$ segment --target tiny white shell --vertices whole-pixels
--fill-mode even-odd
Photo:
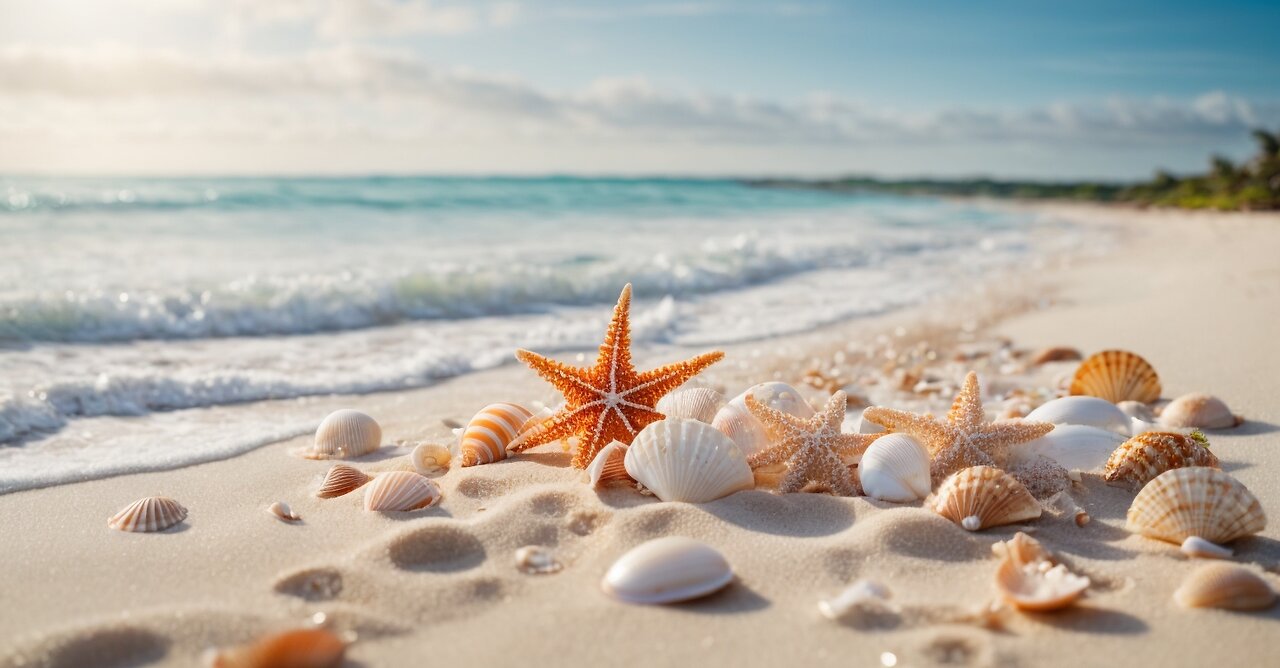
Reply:
[[[676,390],[660,399],[655,408],[668,418],[677,417],[693,419],[706,423],[711,423],[717,413],[726,403],[723,395],[714,389],[703,387],[689,387]]]
[[[859,614],[880,614],[892,610],[889,601],[892,592],[883,585],[872,580],[860,579],[831,599],[820,601],[818,605],[819,611],[827,618],[836,621],[844,620]]]
[[[1101,470],[1114,450],[1127,440],[1126,436],[1107,430],[1089,426],[1063,424],[1055,426],[1053,430],[1046,435],[1018,447],[1016,455],[1019,460],[1034,458],[1035,455],[1042,455],[1052,459],[1067,470],[1090,471]]]
[[[726,559],[715,549],[701,542],[682,536],[668,536],[648,541],[630,550],[614,563],[603,578],[602,587],[605,593],[624,602],[636,604],[665,604],[697,598],[710,594],[728,585],[733,580],[733,571]]]
[[[874,441],[862,456],[858,470],[861,484],[867,496],[891,502],[903,503],[925,498],[931,490],[930,463],[928,453],[916,440],[905,434],[893,433],[881,437]]]
[[[515,553],[515,563],[518,570],[526,574],[549,574],[557,572],[563,569],[563,564],[557,560],[554,551],[547,547],[536,545],[520,547]]]
[[[140,499],[132,503],[110,518],[108,522],[109,527],[117,530],[129,532],[153,532],[162,531],[177,524],[186,518],[188,510],[176,501],[167,497],[155,496]]]
[[[380,425],[371,417],[359,411],[347,409],[342,409],[332,413],[323,420],[316,432],[313,447],[302,452],[303,456],[314,459],[349,458],[362,456],[377,450],[381,445],[382,431]]]
[[[275,516],[283,521],[292,522],[298,521],[302,518],[294,512],[286,502],[278,501],[273,503],[267,508],[267,512]]]
[[[408,471],[393,471],[377,475],[365,488],[364,506],[366,511],[409,511],[424,508],[435,504],[441,497],[441,491],[434,482],[416,473]]]
[[[1228,559],[1233,555],[1233,551],[1229,548],[1213,543],[1198,536],[1189,536],[1183,542],[1180,549],[1185,554],[1191,557],[1214,559]]]
[[[1025,419],[1029,421],[1046,422],[1057,425],[1075,425],[1095,427],[1127,435],[1129,431],[1129,417],[1111,402],[1096,397],[1080,395],[1063,397],[1051,400],[1031,411]]]
[[[769,444],[769,439],[762,424],[751,415],[745,404],[745,398],[749,393],[759,402],[767,406],[798,417],[807,418],[812,417],[815,413],[813,409],[792,386],[780,382],[768,382],[755,385],[733,399],[715,415],[711,424],[730,437],[741,450],[744,456],[749,456],[766,448]]]
[[[707,424],[687,418],[670,418],[650,424],[636,435],[624,456],[625,471],[664,501],[682,501],[692,503],[708,502],[754,486],[754,476],[741,450],[724,434]]]

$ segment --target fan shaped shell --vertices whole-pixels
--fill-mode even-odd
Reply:
[[[1221,544],[1263,531],[1266,526],[1266,516],[1258,501],[1246,487],[1227,473],[1214,468],[1189,467],[1174,469],[1161,474],[1147,484],[1136,496],[1127,514],[1127,528],[1142,535],[1180,545],[1189,537],[1196,536],[1211,542]]]
[[[342,409],[332,413],[323,420],[317,430],[312,448],[302,453],[305,457],[316,459],[338,459],[358,457],[374,452],[381,446],[382,432],[380,425],[370,416],[359,411],[348,409]]]
[[[108,526],[117,530],[129,532],[158,532],[173,526],[184,520],[188,514],[187,509],[173,499],[161,496],[154,496],[140,499],[130,504],[109,519]]]
[[[726,402],[723,394],[711,388],[701,387],[687,387],[673,392],[661,398],[655,408],[667,418],[675,417],[692,419],[707,423],[711,423],[719,410],[725,406]]]
[[[810,418],[815,414],[813,409],[792,386],[779,382],[766,382],[753,386],[728,402],[713,418],[712,425],[730,437],[746,457],[768,448],[770,442],[764,426],[750,413],[745,404],[745,398],[749,393],[762,404],[797,417]]]
[[[507,457],[507,447],[521,434],[533,415],[529,410],[517,404],[501,402],[488,405],[473,416],[463,432],[459,447],[461,466],[466,467],[494,462]]]
[[[636,435],[625,454],[624,465],[627,473],[653,492],[663,501],[707,502],[754,486],[754,476],[741,450],[724,434],[707,424],[686,418],[668,418],[651,424]]]
[[[1108,458],[1104,471],[1104,478],[1107,482],[1132,485],[1136,488],[1146,484],[1160,474],[1173,469],[1196,466],[1219,468],[1219,459],[1209,450],[1207,441],[1198,433],[1187,435],[1171,432],[1145,432],[1123,442]]]
[[[1043,509],[1023,484],[1001,469],[985,466],[975,466],[960,470],[948,477],[925,503],[927,507],[969,531],[1040,518]]]
[[[1158,399],[1161,392],[1160,380],[1155,370],[1145,359],[1134,353],[1121,350],[1107,350],[1095,354],[1084,360],[1073,376],[1070,386],[1070,394],[1098,397],[1114,403],[1129,400],[1150,403]]]
[[[317,498],[333,498],[345,495],[364,485],[370,480],[369,476],[358,469],[348,465],[339,463],[334,465],[327,473],[316,493]]]
[[[1265,579],[1247,567],[1225,563],[1211,563],[1202,566],[1188,575],[1174,594],[1175,601],[1181,606],[1187,608],[1200,608],[1207,607],[1242,611],[1266,609],[1275,603],[1277,594]]]
[[[1094,427],[1120,433],[1127,434],[1130,426],[1129,417],[1110,401],[1090,396],[1069,396],[1051,400],[1031,411],[1025,418],[1026,420],[1051,423],[1057,425],[1077,425]]]
[[[414,472],[406,471],[392,471],[378,475],[366,488],[364,502],[366,511],[411,511],[427,507],[437,502],[441,497],[441,492],[438,486],[429,479]]]
[[[1124,441],[1126,437],[1115,432],[1090,426],[1063,424],[1056,425],[1052,431],[1041,437],[1016,448],[1016,456],[1021,460],[1032,460],[1038,455],[1050,458],[1069,471],[1092,471],[1101,469],[1113,451]]]
[[[905,434],[893,433],[880,437],[871,444],[860,459],[858,470],[861,484],[866,495],[877,499],[901,503],[927,498],[931,488],[929,453],[916,440]]]
[[[1159,415],[1159,423],[1167,427],[1186,428],[1222,429],[1235,427],[1243,421],[1231,412],[1228,406],[1220,398],[1200,393],[1193,393],[1178,397],[1165,406]]]

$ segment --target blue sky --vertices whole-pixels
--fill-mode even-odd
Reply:
[[[296,172],[674,173],[956,175],[1136,178],[1157,167],[1196,170],[1214,150],[1241,158],[1249,153],[1248,126],[1280,127],[1280,3],[1092,2],[452,2],[420,0],[0,0],[0,117],[0,170],[52,172]]]

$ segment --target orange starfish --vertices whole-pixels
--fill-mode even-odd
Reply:
[[[631,285],[627,284],[622,291],[594,366],[587,368],[569,366],[526,350],[518,350],[516,356],[563,393],[566,403],[562,409],[518,439],[508,449],[516,452],[576,435],[580,438],[578,451],[572,462],[574,467],[585,469],[599,451],[614,439],[629,444],[637,433],[646,426],[666,417],[654,407],[660,398],[724,356],[723,352],[717,351],[641,373],[636,371],[631,362],[629,320]]]
[[[763,424],[771,439],[777,441],[776,445],[749,456],[748,463],[754,468],[787,461],[788,469],[779,486],[780,493],[798,492],[811,481],[839,496],[852,496],[858,494],[858,487],[848,466],[843,462],[842,457],[862,454],[879,435],[845,434],[840,431],[845,414],[847,399],[844,392],[838,391],[830,398],[823,411],[810,418],[800,418],[772,408],[760,402],[749,392],[744,400],[750,413]]]
[[[884,427],[889,431],[906,433],[926,447],[932,457],[931,472],[935,483],[957,471],[971,466],[982,465],[1005,468],[1011,447],[1043,436],[1054,428],[1053,424],[1012,420],[985,423],[977,374],[970,371],[944,422],[929,414],[921,415],[899,410],[873,406],[864,411],[863,418]]]

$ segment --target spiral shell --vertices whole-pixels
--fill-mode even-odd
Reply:
[[[482,409],[471,419],[463,433],[459,449],[461,460],[461,466],[466,467],[493,462],[507,458],[507,448],[523,431],[525,426],[533,416],[529,410],[519,405],[511,403],[494,403]]]
[[[651,424],[636,435],[627,451],[623,462],[627,473],[653,492],[660,500],[699,503],[711,501],[754,486],[754,476],[741,451],[727,436],[707,424],[686,418],[668,418]]]
[[[335,498],[351,492],[367,483],[371,478],[357,468],[348,465],[337,463],[329,470],[316,493],[318,498]]]
[[[1145,484],[1166,471],[1193,466],[1219,468],[1219,459],[1208,449],[1208,441],[1198,431],[1188,435],[1170,432],[1144,432],[1122,443],[1108,458],[1104,471],[1104,479],[1109,483],[1118,483],[1132,485],[1136,488]]]
[[[1215,468],[1189,467],[1170,470],[1154,478],[1136,496],[1127,514],[1127,529],[1142,535],[1180,545],[1190,537],[1195,536],[1219,545],[1262,531],[1266,526],[1266,516],[1258,501],[1246,487],[1228,474]]]
[[[377,476],[365,489],[364,506],[366,511],[411,511],[431,506],[441,498],[441,491],[434,482],[416,473],[407,471],[391,471]]]
[[[1009,474],[1000,469],[986,466],[973,466],[956,472],[947,478],[933,495],[925,501],[925,506],[969,531],[1040,518],[1042,507],[1025,487]]]
[[[173,526],[184,520],[188,514],[187,509],[171,498],[159,496],[141,498],[130,504],[108,520],[108,526],[113,529],[129,532],[158,532]]]
[[[1222,400],[1210,395],[1199,393],[1193,393],[1178,397],[1165,406],[1159,416],[1159,423],[1167,427],[1186,428],[1222,429],[1236,427],[1244,421],[1232,413],[1228,407]]]
[[[1115,403],[1128,400],[1150,403],[1155,401],[1160,397],[1161,387],[1158,375],[1152,366],[1144,359],[1135,353],[1119,350],[1107,350],[1095,354],[1084,360],[1073,376],[1069,394],[1094,396]]]
[[[676,417],[694,419],[708,424],[712,422],[716,414],[726,403],[724,395],[714,389],[703,387],[687,387],[673,392],[662,397],[655,408],[667,418]]]
[[[861,458],[858,469],[861,484],[866,495],[877,499],[900,503],[913,501],[927,497],[931,489],[930,464],[928,453],[919,443],[906,434],[895,433],[880,437],[870,445]]]
[[[739,447],[745,457],[765,449],[771,444],[763,425],[748,411],[744,399],[749,393],[759,402],[769,407],[797,417],[808,418],[815,414],[814,410],[792,386],[780,382],[768,382],[755,385],[728,402],[713,418],[712,425],[725,434]]]
[[[1174,600],[1183,608],[1202,608],[1207,607],[1243,611],[1267,609],[1275,603],[1277,594],[1264,578],[1247,567],[1225,563],[1209,563],[1192,572],[1174,594]]]
[[[300,629],[270,634],[242,647],[212,651],[205,663],[213,668],[337,668],[343,663],[347,643],[329,630],[317,628],[313,629]]]
[[[381,446],[382,431],[380,425],[369,415],[356,410],[342,409],[332,413],[323,420],[316,432],[313,447],[302,452],[302,456],[313,459],[340,459],[358,457],[374,452]]]

